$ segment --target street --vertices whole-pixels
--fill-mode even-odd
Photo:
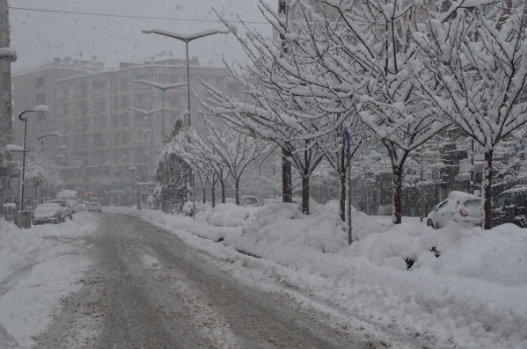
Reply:
[[[82,288],[62,301],[62,309],[56,314],[49,328],[36,339],[36,348],[261,348],[383,348],[382,344],[362,340],[349,332],[344,324],[314,310],[286,292],[269,292],[241,282],[228,274],[219,265],[229,263],[191,249],[176,237],[136,218],[120,215],[99,215],[100,226],[87,240],[88,255],[94,260],[94,267],[90,269],[82,280]]]

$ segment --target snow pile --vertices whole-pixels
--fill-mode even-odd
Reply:
[[[249,210],[244,207],[240,207],[232,203],[227,203],[218,205],[211,211],[209,213],[207,220],[211,225],[223,227],[234,227],[243,225],[245,220],[249,217]]]
[[[20,229],[13,224],[0,219],[0,328],[4,328],[11,338],[13,347],[30,348],[33,344],[33,338],[45,329],[51,319],[52,312],[60,306],[60,299],[80,288],[78,281],[90,263],[89,259],[78,252],[83,249],[77,245],[84,245],[84,236],[96,226],[90,219],[86,219],[77,214],[73,219],[57,225],[49,225],[34,226],[29,229]]]

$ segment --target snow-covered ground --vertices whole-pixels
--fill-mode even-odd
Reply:
[[[59,308],[61,299],[79,288],[83,272],[90,264],[90,260],[82,254],[85,249],[81,247],[84,242],[83,237],[97,226],[92,216],[75,215],[74,219],[55,225],[44,225],[34,226],[29,229],[20,229],[13,224],[0,219],[0,331],[3,327],[7,333],[0,333],[0,348],[29,348],[33,346],[33,337],[44,331],[51,320],[52,313]],[[1,339],[7,337],[7,341]]]
[[[295,204],[276,204],[255,208],[245,208],[227,204],[199,212],[195,219],[149,210],[110,208],[106,210],[134,215],[172,232],[194,247],[232,261],[240,270],[249,268],[299,291],[312,298],[328,303],[364,323],[395,333],[402,332],[425,342],[435,343],[433,348],[527,348],[527,231],[512,225],[505,225],[486,231],[478,228],[467,229],[454,225],[435,231],[415,219],[403,218],[403,225],[392,226],[388,217],[369,217],[359,212],[353,212],[354,243],[348,247],[345,228],[338,218],[336,205],[314,205],[312,215],[308,217],[301,214]],[[30,346],[32,336],[43,330],[54,307],[58,307],[60,297],[75,290],[83,270],[88,267],[89,260],[75,254],[75,239],[86,234],[93,228],[87,215],[77,215],[73,221],[53,226],[40,226],[22,230],[0,221],[0,323],[17,342]],[[17,270],[27,270],[18,274],[16,283],[11,275]],[[415,261],[409,270],[406,259]]]

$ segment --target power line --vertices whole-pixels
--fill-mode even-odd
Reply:
[[[14,10],[26,11],[39,12],[51,13],[70,14],[92,16],[135,19],[165,20],[168,21],[193,22],[201,22],[222,23],[218,18],[217,20],[211,19],[195,19],[175,18],[165,17],[143,16],[125,15],[111,14],[99,13],[76,11],[54,10],[50,10],[34,8],[13,7],[9,6],[9,9]],[[243,23],[250,24],[269,24],[268,22],[258,21],[243,21]],[[242,23],[242,21],[238,20],[228,21],[231,23]]]

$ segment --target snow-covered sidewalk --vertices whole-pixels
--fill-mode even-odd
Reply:
[[[81,214],[76,214],[73,219],[57,225],[46,225],[34,226],[29,229],[20,229],[12,223],[0,219],[0,348],[31,348],[34,344],[33,338],[47,328],[52,318],[53,312],[60,308],[60,300],[64,297],[80,288],[79,280],[90,264],[90,260],[82,254],[85,235],[97,227],[92,217]]]

